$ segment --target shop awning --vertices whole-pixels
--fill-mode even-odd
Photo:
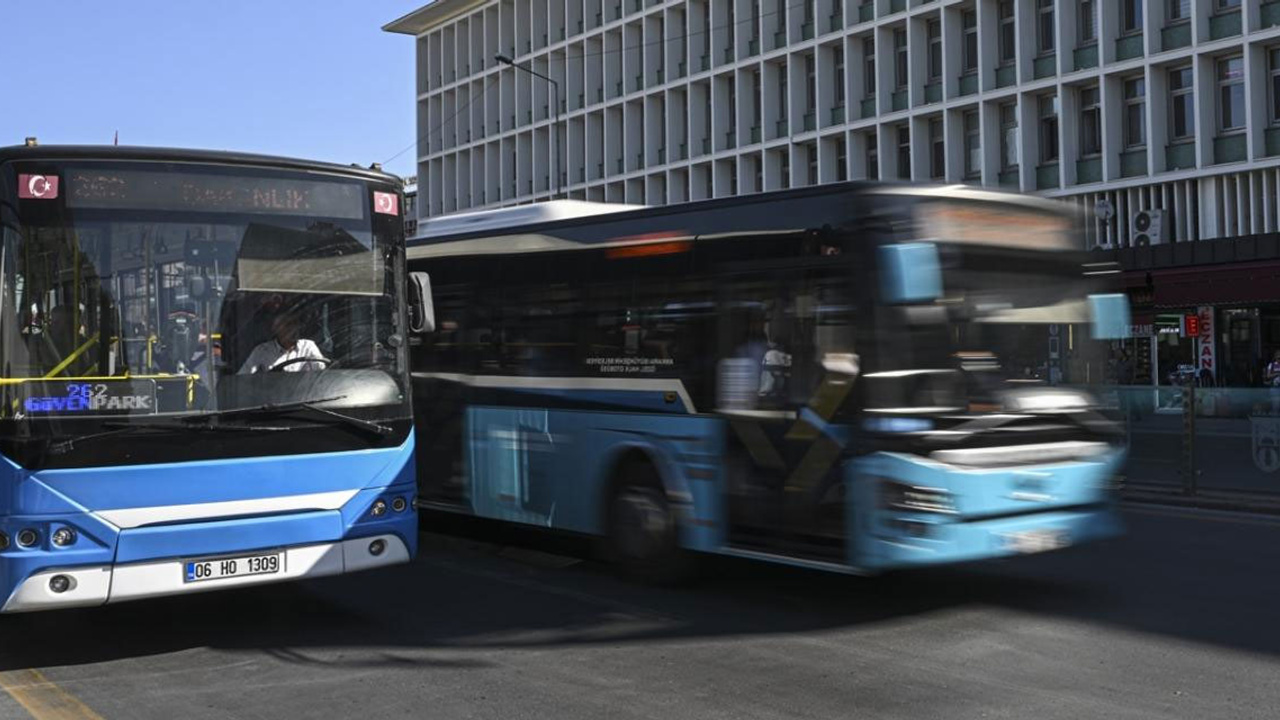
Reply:
[[[1144,285],[1149,273],[1154,294],[1154,306],[1160,308],[1189,308],[1204,305],[1254,305],[1268,303],[1280,303],[1280,261],[1270,260],[1254,262],[1134,271],[1126,273],[1126,284],[1132,287]]]

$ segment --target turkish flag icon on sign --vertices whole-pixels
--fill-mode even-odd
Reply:
[[[18,198],[23,199],[30,199],[49,200],[58,198],[59,188],[59,179],[56,175],[18,174]]]
[[[398,196],[392,193],[374,191],[374,200],[375,212],[382,214],[395,215],[399,215],[398,204]]]

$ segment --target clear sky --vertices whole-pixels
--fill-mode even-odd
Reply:
[[[111,143],[117,129],[121,145],[173,146],[250,151],[345,163],[384,162],[415,141],[413,38],[382,32],[380,26],[427,3],[423,0],[0,0],[0,146],[21,143],[25,136],[37,136],[42,143]],[[393,173],[414,174],[412,149],[384,166]]]

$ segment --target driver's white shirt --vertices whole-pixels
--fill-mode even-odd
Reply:
[[[277,366],[297,358],[324,359],[316,343],[307,339],[299,339],[292,349],[287,350],[274,339],[257,345],[239,372],[245,374],[268,371]],[[306,371],[323,369],[323,363],[307,362],[296,362],[280,369],[284,372]]]

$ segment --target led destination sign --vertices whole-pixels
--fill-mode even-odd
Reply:
[[[367,200],[364,186],[356,183],[182,172],[159,172],[128,170],[68,169],[64,176],[67,207],[91,209],[119,209],[303,215],[348,219],[364,219]]]
[[[22,401],[22,408],[27,415],[89,415],[152,414],[156,412],[156,388],[153,380],[133,380],[121,382],[42,382],[25,384],[26,396]]]

